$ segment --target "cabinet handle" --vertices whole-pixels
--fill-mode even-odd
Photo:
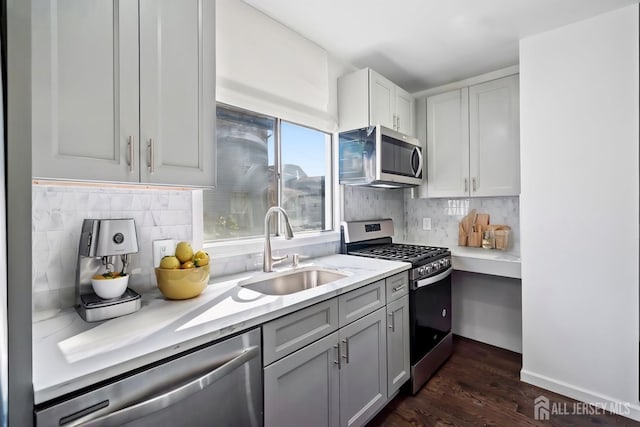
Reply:
[[[467,193],[468,191],[468,178],[464,178],[464,192]]]
[[[149,139],[147,146],[148,150],[148,163],[147,161],[148,170],[150,173],[154,173],[155,169],[154,150],[153,140]]]
[[[405,284],[403,284],[393,288],[393,292],[396,292],[404,288],[405,286]]]
[[[400,118],[401,117],[397,116],[396,121],[397,122],[396,126],[396,130],[399,131],[400,131]]]
[[[129,135],[127,144],[128,152],[128,161],[129,171],[132,173],[134,170],[133,161],[134,163],[134,137]]]
[[[476,192],[476,178],[474,178],[476,177],[472,178],[472,184],[473,192]]]
[[[349,364],[349,347],[348,338],[346,338],[341,341],[345,344],[345,354],[341,356],[341,357],[345,359],[345,363]]]
[[[340,352],[340,348],[339,343],[333,346],[336,352],[336,360],[334,360],[334,364],[336,364],[338,365],[338,369],[341,369]]]
[[[392,332],[395,332],[394,315],[393,313],[388,313],[389,319],[390,319],[389,323],[388,328],[392,330]]]

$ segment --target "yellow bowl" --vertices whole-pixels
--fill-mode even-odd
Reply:
[[[208,284],[209,278],[209,265],[190,269],[169,269],[155,268],[155,272],[157,280],[157,286],[166,298],[178,300],[193,298],[199,295],[205,289]]]

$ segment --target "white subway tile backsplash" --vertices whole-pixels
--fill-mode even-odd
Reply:
[[[438,245],[450,247],[456,246],[458,241],[458,222],[473,209],[480,213],[489,213],[491,224],[506,224],[512,228],[513,244],[509,252],[520,253],[519,222],[519,197],[511,197],[478,198],[464,199],[412,199],[408,196],[405,201],[405,209],[407,225],[407,240],[416,243]],[[423,217],[430,217],[432,221],[432,230],[422,230],[422,221]]]
[[[132,256],[130,286],[140,292],[155,288],[156,283],[153,269],[151,243],[154,239],[169,238],[180,240],[191,240],[193,235],[192,228],[191,191],[127,189],[100,187],[32,185],[32,270],[33,308],[34,312],[72,307],[74,303],[75,272],[77,251],[82,221],[86,218],[131,218],[135,220],[140,252]]]

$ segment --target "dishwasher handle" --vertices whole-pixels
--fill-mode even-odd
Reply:
[[[173,405],[206,388],[237,368],[260,354],[260,348],[257,346],[253,346],[246,349],[237,356],[217,368],[190,382],[167,392],[131,406],[127,407],[80,424],[82,426],[118,426],[142,417]]]

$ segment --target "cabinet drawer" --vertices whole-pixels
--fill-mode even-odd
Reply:
[[[385,279],[379,281],[342,295],[338,298],[339,310],[339,323],[340,327],[348,324],[382,307],[386,304],[385,291]]]
[[[409,285],[408,272],[403,272],[390,277],[386,278],[386,299],[387,303],[395,300],[407,294],[409,290]]]
[[[319,303],[286,316],[274,320],[263,325],[263,362],[265,366],[313,342],[338,329],[338,302],[335,298]]]

